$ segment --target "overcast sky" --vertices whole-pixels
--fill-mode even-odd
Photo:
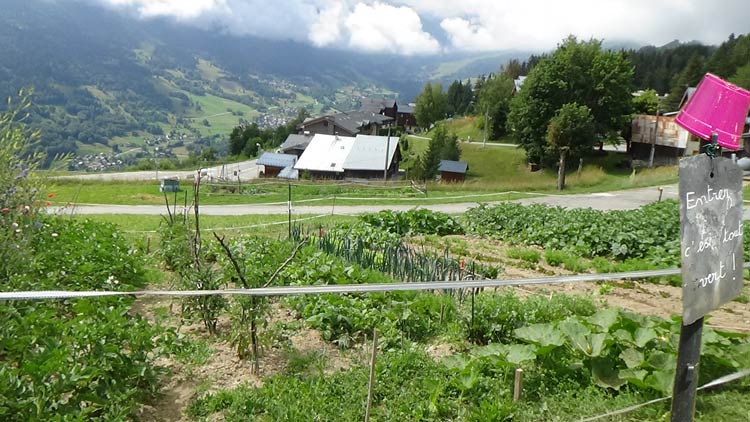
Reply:
[[[407,55],[462,51],[494,51],[514,49],[544,51],[553,49],[560,40],[570,33],[584,39],[593,37],[610,41],[662,45],[675,39],[717,44],[726,39],[730,33],[742,34],[750,31],[750,1],[743,0],[413,0],[145,0],[90,0],[125,12],[134,13],[141,18],[170,17],[185,24],[226,31],[239,35],[253,35],[278,39],[293,39],[322,47],[345,48],[365,52],[389,52]]]

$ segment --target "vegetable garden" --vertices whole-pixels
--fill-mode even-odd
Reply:
[[[47,215],[41,209],[44,187],[33,175],[33,158],[19,159],[24,140],[33,137],[8,114],[0,122],[0,161],[9,164],[0,169],[0,259],[0,280],[5,291],[48,290],[101,290],[129,292],[138,289],[208,290],[289,286],[356,285],[368,283],[434,282],[434,290],[294,295],[281,297],[210,295],[150,300],[130,296],[0,302],[0,419],[9,421],[244,420],[362,420],[370,393],[372,420],[540,421],[575,420],[670,394],[680,320],[669,317],[676,309],[662,309],[662,317],[609,306],[608,301],[621,288],[641,290],[652,282],[664,289],[656,301],[668,301],[673,278],[596,285],[597,293],[571,294],[549,287],[445,290],[440,281],[662,268],[677,264],[678,211],[675,202],[657,203],[632,212],[610,213],[508,204],[479,207],[457,217],[421,210],[375,213],[335,227],[295,226],[288,239],[201,231],[198,186],[193,193],[195,215],[166,215],[159,231],[160,243],[156,250],[125,237],[111,224]],[[750,342],[747,335],[747,295],[728,305],[725,315],[738,321],[739,329],[705,328],[700,383],[750,367]],[[747,420],[750,416],[749,381],[741,380],[699,397],[698,420]],[[663,420],[668,410],[664,401],[621,416],[619,420]],[[521,400],[514,400],[514,383],[518,368],[525,373]],[[217,373],[225,378],[242,377],[230,386],[214,377]],[[371,368],[367,359],[374,342],[376,361]],[[208,366],[218,354],[224,361]]]

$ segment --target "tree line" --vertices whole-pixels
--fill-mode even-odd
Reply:
[[[592,153],[593,145],[628,137],[632,114],[655,114],[657,110],[670,111],[677,109],[687,87],[696,85],[707,71],[745,88],[750,87],[750,35],[732,35],[717,48],[694,43],[683,44],[671,43],[662,47],[645,47],[638,50],[605,50],[599,40],[581,41],[572,36],[564,39],[553,53],[532,57],[526,62],[512,61],[501,67],[497,73],[467,81],[454,81],[444,93],[440,84],[427,83],[417,98],[414,112],[419,126],[429,128],[445,118],[460,115],[476,115],[479,127],[487,126],[488,137],[495,140],[507,135],[525,150],[528,162],[544,167],[558,167],[560,171],[559,187],[564,188],[564,168],[578,159]],[[520,90],[513,82],[522,74],[527,76]],[[632,95],[636,89],[645,90],[640,96]],[[658,94],[669,93],[662,101]]]

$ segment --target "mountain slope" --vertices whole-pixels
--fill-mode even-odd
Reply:
[[[140,20],[79,1],[5,0],[0,16],[0,95],[6,97],[29,85],[35,88],[32,124],[42,130],[42,145],[50,155],[65,152],[89,153],[131,151],[134,159],[152,153],[149,140],[167,135],[181,145],[175,150],[178,155],[211,143],[211,139],[224,135],[241,121],[256,121],[261,124],[276,125],[295,115],[298,108],[304,107],[313,113],[352,108],[361,95],[389,95],[412,99],[428,78],[448,80],[496,70],[506,56],[475,56],[467,55],[412,57],[364,54],[348,51],[315,48],[301,43],[245,37],[241,38],[180,25],[167,20]],[[447,70],[436,71],[445,62],[452,62]]]

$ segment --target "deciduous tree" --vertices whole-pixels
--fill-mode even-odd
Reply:
[[[563,190],[565,186],[565,178],[566,158],[569,153],[573,156],[580,156],[592,149],[595,136],[595,126],[591,110],[586,106],[574,102],[563,105],[549,123],[546,136],[547,140],[547,150],[559,156],[558,183],[558,190]]]
[[[623,53],[602,50],[599,40],[581,42],[571,36],[564,40],[550,56],[545,57],[530,71],[522,90],[512,99],[508,121],[508,126],[514,136],[526,152],[527,160],[543,165],[553,164],[557,157],[547,149],[547,130],[550,122],[563,105],[574,102],[590,109],[594,124],[596,137],[600,139],[615,137],[630,122],[633,67]]]

